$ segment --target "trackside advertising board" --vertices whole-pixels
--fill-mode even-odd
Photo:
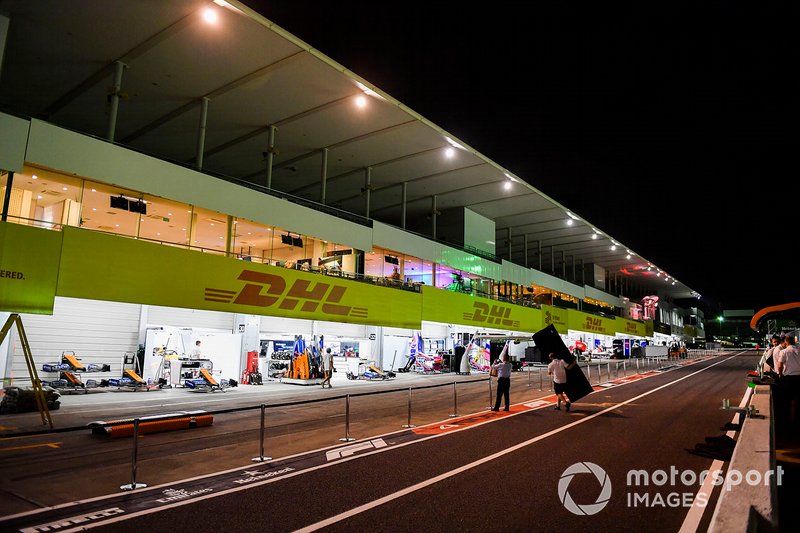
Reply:
[[[421,294],[375,286],[338,277],[235,260],[227,257],[66,227],[57,292],[59,296],[126,302],[240,313],[388,326],[416,329],[421,327]]]
[[[422,290],[422,319],[428,321],[473,326],[481,328],[506,330],[524,332],[533,332],[541,328],[542,322],[542,314],[540,310],[484,298],[424,286]]]
[[[24,225],[0,222],[0,311],[16,313],[52,314],[59,269],[59,262],[63,233]]]

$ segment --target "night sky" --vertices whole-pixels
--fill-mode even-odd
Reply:
[[[361,2],[355,1],[243,0],[249,6],[509,170],[703,295],[700,306],[709,309],[754,309],[798,300],[799,262],[796,257],[800,210],[798,203],[798,70],[800,63],[798,4],[771,2],[667,2],[595,3],[498,1],[482,4],[446,1]]]

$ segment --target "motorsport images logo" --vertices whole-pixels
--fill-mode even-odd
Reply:
[[[632,508],[642,507],[649,508],[705,507],[708,503],[713,487],[721,486],[727,491],[731,491],[743,483],[752,486],[781,486],[784,472],[782,466],[762,472],[752,469],[745,472],[735,469],[724,471],[720,469],[704,470],[698,473],[690,469],[680,470],[673,465],[668,469],[659,469],[651,472],[641,469],[632,469],[627,472],[626,481],[626,495],[627,507]],[[603,468],[591,462],[578,462],[568,467],[561,475],[558,485],[558,494],[561,502],[567,510],[576,515],[588,516],[596,514],[603,510],[611,498],[612,488],[610,478]],[[593,503],[576,503],[568,490],[573,479],[577,474],[593,474],[595,481],[601,486],[599,494]]]
[[[562,474],[558,484],[558,494],[560,500],[567,510],[577,515],[593,515],[601,511],[608,503],[611,497],[612,488],[610,479],[604,469],[594,463],[588,462],[579,462],[568,467]],[[576,474],[587,474],[592,473],[601,487],[600,493],[594,503],[586,504],[577,504],[572,498],[568,491],[569,486]]]

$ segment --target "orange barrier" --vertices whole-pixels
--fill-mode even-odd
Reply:
[[[207,414],[202,414],[194,415],[188,414],[184,417],[167,419],[153,419],[163,417],[174,416],[179,413],[168,415],[161,415],[161,417],[146,417],[139,420],[139,434],[153,433],[210,426],[213,422],[213,415]],[[113,438],[133,436],[134,431],[134,422],[109,426],[104,424],[112,424],[124,421],[121,420],[106,422],[94,422],[90,424],[94,433],[99,434],[105,434]]]

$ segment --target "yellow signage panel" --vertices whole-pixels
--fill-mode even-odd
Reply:
[[[621,318],[617,318],[616,321],[617,333],[620,333],[624,335],[629,335],[642,337],[646,337],[646,328],[644,323],[629,320]]]
[[[60,232],[0,221],[0,311],[40,314],[52,314],[58,274],[60,253],[63,234]]]
[[[568,320],[568,310],[547,305],[542,305],[543,321],[543,327],[553,325],[559,333],[567,334],[569,329]]]
[[[410,328],[421,328],[421,294],[351,281],[335,275],[325,275],[236,260],[222,256],[67,227],[65,231],[57,294],[64,296],[240,313]]]
[[[524,332],[535,332],[542,329],[542,314],[540,310],[497,301],[491,299],[473,296],[424,286],[422,292],[422,320],[461,325],[475,326],[481,328],[506,330]]]
[[[614,336],[616,332],[616,320],[611,318],[607,318],[570,309],[568,310],[569,328],[575,330],[604,335]]]

